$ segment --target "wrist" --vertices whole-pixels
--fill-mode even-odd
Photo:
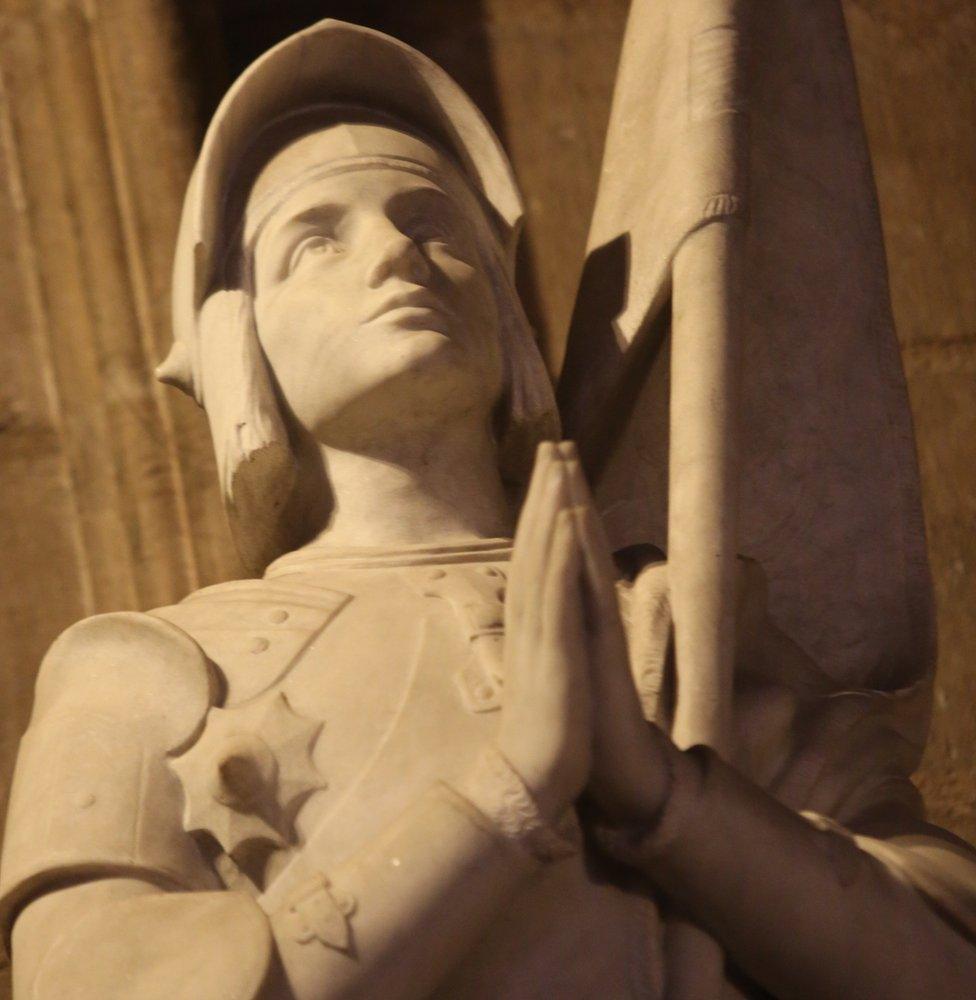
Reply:
[[[624,819],[604,816],[592,826],[597,841],[606,853],[620,862],[643,869],[653,865],[654,860],[679,839],[695,812],[701,798],[709,762],[713,754],[708,748],[699,746],[682,752],[668,740],[666,792],[658,798],[648,797],[641,810],[633,812]]]
[[[473,769],[457,787],[458,791],[488,819],[500,834],[526,851],[538,861],[554,861],[578,852],[579,833],[574,814],[568,814],[564,805],[557,817],[569,822],[557,822],[547,813],[543,812],[523,777],[497,748],[489,745],[481,754]]]
[[[557,752],[550,747],[542,745],[538,737],[526,740],[525,735],[529,727],[520,727],[518,734],[500,732],[494,750],[507,762],[529,794],[542,819],[549,824],[555,824],[574,803],[581,793],[589,763],[581,760],[581,755],[572,751]]]
[[[596,768],[590,782],[589,797],[596,806],[605,825],[650,828],[654,826],[666,807],[670,797],[676,769],[680,770],[680,751],[658,727],[647,725],[641,733],[641,738],[624,751],[613,754],[596,754],[598,759],[613,760],[613,767]]]

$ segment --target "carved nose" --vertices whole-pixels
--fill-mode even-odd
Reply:
[[[415,243],[402,233],[398,232],[384,237],[382,250],[377,256],[370,270],[367,281],[368,286],[372,288],[378,287],[389,278],[396,277],[411,283],[423,285],[428,282],[430,275],[430,266],[425,256]]]

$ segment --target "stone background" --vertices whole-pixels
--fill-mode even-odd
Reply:
[[[203,124],[231,79],[253,56],[287,33],[329,15],[381,27],[426,51],[466,87],[499,131],[514,161],[529,206],[522,291],[556,365],[578,273],[626,5],[625,0],[360,0],[0,0],[0,553],[0,803],[5,799],[17,741],[27,722],[35,670],[48,644],[70,622],[94,612],[168,604],[194,588],[241,574],[220,508],[206,425],[195,406],[149,377],[167,347],[169,271],[179,204]],[[934,819],[976,840],[976,669],[976,360],[976,5],[970,0],[845,0],[883,216],[895,309],[917,433],[941,643],[932,739],[919,777]]]

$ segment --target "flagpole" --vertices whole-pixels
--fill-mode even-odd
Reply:
[[[667,538],[669,592],[675,635],[676,695],[671,735],[681,749],[703,744],[731,757],[737,542],[736,396],[739,382],[740,340],[737,320],[749,162],[743,76],[749,0],[632,0],[620,61],[588,251],[560,386],[561,406],[571,428],[585,427],[583,457],[600,470],[611,445],[608,432],[637,400],[633,389],[654,361],[666,305],[670,296],[670,376]],[[717,1000],[724,990],[724,958],[721,947],[694,924],[672,917],[667,920],[667,1000]]]
[[[740,353],[736,319],[738,304],[742,222],[723,218],[689,235],[675,256],[671,356],[668,539],[669,591],[673,617],[677,691],[671,737],[680,748],[703,744],[728,757],[732,748],[732,698],[734,671],[737,478],[735,425]],[[666,941],[668,960],[667,1000],[718,1000],[724,980],[724,955],[720,946],[697,926],[681,920],[669,922]]]
[[[737,550],[736,394],[739,381],[740,346],[737,328],[742,221],[722,218],[689,235],[675,257],[672,308],[668,532],[669,589],[674,623],[678,689],[671,737],[682,748],[704,743],[726,757],[732,750],[731,714],[735,637],[735,573]]]
[[[700,226],[685,237],[673,259],[668,488],[668,560],[677,682],[672,738],[681,749],[702,744],[729,758],[733,748],[732,698],[734,681],[738,479],[736,428],[742,342],[738,319],[745,226],[739,202],[746,188],[747,138],[741,104],[743,81],[742,1],[703,0],[696,42],[704,42],[700,67],[695,67],[689,117],[708,119],[710,133],[706,169],[715,171],[710,180],[722,178],[724,189],[700,192],[709,196]],[[680,920],[671,923],[667,933],[668,969],[667,1000],[717,1000],[724,990],[724,952],[699,926]]]

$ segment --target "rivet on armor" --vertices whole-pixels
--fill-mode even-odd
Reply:
[[[258,654],[264,652],[269,648],[270,643],[268,639],[264,637],[256,637],[252,642],[250,649],[251,653]]]
[[[502,609],[496,605],[483,604],[485,605],[476,605],[470,608],[471,622],[474,629],[478,632],[498,630],[503,626],[503,618]]]
[[[347,917],[352,915],[356,912],[357,903],[355,898],[352,894],[343,892],[334,893],[334,897],[341,912]]]
[[[289,616],[288,610],[280,609],[275,609],[270,616],[270,621],[274,624],[280,624],[288,620]]]

